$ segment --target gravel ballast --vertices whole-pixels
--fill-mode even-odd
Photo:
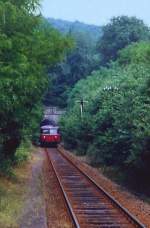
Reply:
[[[128,190],[117,184],[102,174],[99,169],[94,168],[89,165],[84,161],[70,152],[66,150],[62,147],[60,145],[59,149],[61,152],[68,156],[71,161],[77,165],[82,171],[86,172],[89,176],[95,180],[98,185],[99,185],[103,188],[124,207],[132,214],[142,223],[147,227],[150,227],[150,204],[147,203],[140,199],[136,196],[128,191]]]

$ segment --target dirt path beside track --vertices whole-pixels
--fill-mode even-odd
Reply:
[[[24,200],[25,200],[24,205],[24,209],[23,207],[21,218],[19,222],[19,228],[47,228],[47,223],[45,205],[43,189],[43,173],[42,175],[43,163],[44,155],[42,151],[40,149],[36,148],[36,152],[34,152],[32,158],[31,163],[31,167],[30,178],[28,184],[28,190]]]

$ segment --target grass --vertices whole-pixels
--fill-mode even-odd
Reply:
[[[7,178],[3,176],[0,176],[0,227],[5,228],[19,228],[18,221],[21,209],[22,209],[23,205],[23,199],[27,190],[27,181],[29,177],[29,164],[27,163],[19,166],[15,168],[14,169],[13,171],[15,178]]]

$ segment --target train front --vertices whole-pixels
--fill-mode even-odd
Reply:
[[[41,146],[57,146],[61,139],[59,131],[59,127],[57,126],[47,125],[45,126],[41,126],[40,142]]]

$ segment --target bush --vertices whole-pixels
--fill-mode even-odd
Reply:
[[[14,160],[15,164],[19,164],[25,161],[27,161],[31,154],[31,145],[30,141],[25,141],[23,142],[22,142],[20,146],[16,151],[14,156]]]
[[[149,27],[145,25],[143,21],[136,18],[136,17],[119,16],[111,19],[110,23],[109,23],[103,27],[103,34],[98,43],[99,50],[101,55],[102,64],[106,65],[108,62],[116,60],[118,57],[118,52],[129,45],[135,43],[135,42],[146,41],[150,41],[150,32]]]
[[[14,178],[14,174],[12,166],[12,161],[10,160],[1,160],[0,168],[0,172],[1,174],[6,176],[9,177]]]
[[[0,13],[5,12],[5,24],[0,19],[0,61],[1,65],[0,70],[0,129],[0,149],[3,148],[0,152],[3,159],[14,160],[14,155],[24,138],[32,139],[32,135],[37,128],[37,125],[40,121],[42,103],[48,84],[48,69],[55,65],[58,62],[62,60],[65,54],[72,45],[70,39],[60,34],[49,25],[48,26],[44,19],[39,15],[37,15],[37,9],[39,9],[39,0],[17,1],[8,0],[6,1],[0,1]],[[19,152],[20,156],[19,160],[27,157],[23,152]],[[34,134],[34,139],[37,138]]]
[[[137,62],[132,52],[138,52],[139,49],[141,54],[142,52],[139,46],[143,47],[143,43],[130,46],[131,52],[127,49],[123,51],[125,52],[131,53],[129,64],[122,65],[119,61],[110,65],[110,68],[103,68],[99,71],[95,72],[86,79],[79,82],[77,84],[70,94],[69,107],[66,116],[62,121],[62,131],[66,146],[71,142],[71,148],[75,148],[81,154],[87,154],[91,159],[92,163],[96,164],[100,163],[106,165],[111,165],[120,167],[126,170],[139,170],[145,173],[150,164],[150,99],[149,95],[150,69],[149,64],[142,62],[142,56],[137,55]],[[79,99],[79,95],[89,101],[85,105],[82,121],[80,115],[80,108],[78,103],[75,101]],[[143,56],[146,56],[146,52],[150,49],[146,47],[143,52]],[[123,59],[123,55],[119,58]]]

